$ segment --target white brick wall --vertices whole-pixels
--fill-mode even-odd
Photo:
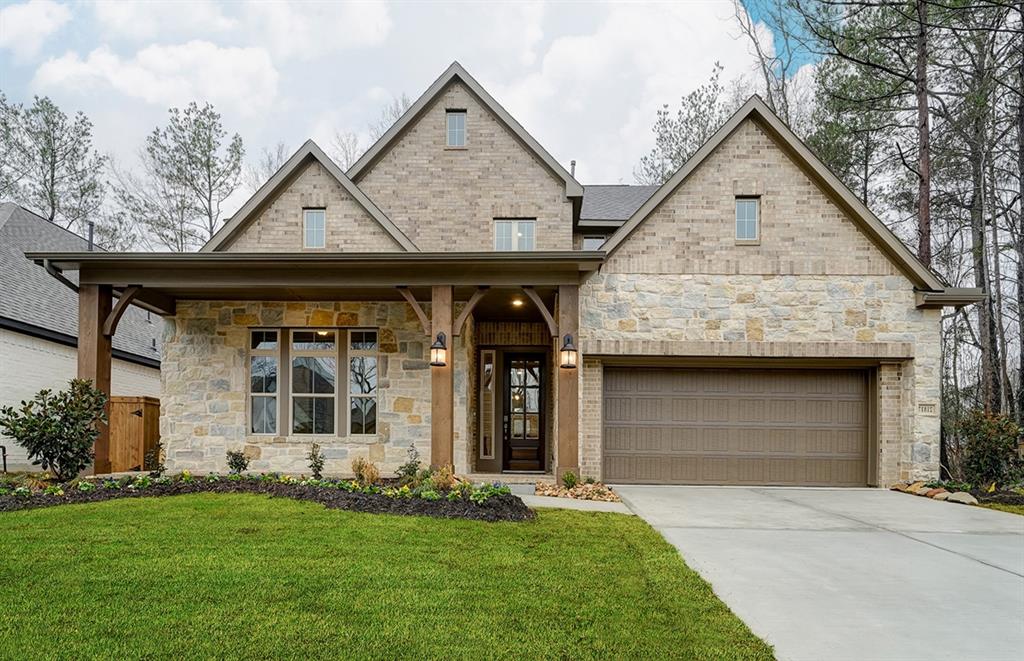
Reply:
[[[46,388],[57,390],[64,389],[77,372],[76,348],[67,346],[0,328],[0,406],[17,406],[20,402],[31,398],[40,390]],[[159,370],[114,358],[112,365],[112,395],[159,397],[161,388]],[[0,435],[0,444],[7,446],[9,470],[31,469],[24,450],[11,439]]]

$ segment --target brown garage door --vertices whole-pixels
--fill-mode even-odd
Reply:
[[[604,373],[603,464],[605,482],[635,483],[865,486],[867,479],[867,377],[865,371],[845,370],[689,369],[607,368]]]

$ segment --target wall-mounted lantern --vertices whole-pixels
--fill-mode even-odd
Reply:
[[[563,345],[560,351],[560,367],[564,369],[576,369],[578,360],[578,352],[576,347],[573,342],[572,334],[565,334],[563,340]]]
[[[443,367],[447,365],[447,357],[446,336],[444,332],[439,332],[430,348],[430,365],[436,367]]]

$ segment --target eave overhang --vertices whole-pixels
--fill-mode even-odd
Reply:
[[[79,284],[110,284],[116,291],[134,285],[142,288],[136,299],[139,305],[163,314],[172,314],[175,300],[402,300],[398,287],[425,288],[435,285],[451,285],[467,297],[478,287],[540,287],[579,283],[590,273],[597,270],[604,261],[604,251],[538,251],[518,253],[484,252],[462,253],[396,252],[392,253],[326,253],[296,254],[268,253],[26,253],[26,258],[60,271],[77,271]]]
[[[916,291],[916,304],[917,308],[931,309],[947,307],[961,307],[973,304],[984,300],[988,294],[981,288],[954,288],[950,287],[939,291]]]

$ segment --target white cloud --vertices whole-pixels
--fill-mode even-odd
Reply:
[[[603,21],[589,34],[564,36],[554,39],[542,57],[539,69],[507,85],[493,85],[496,97],[561,160],[577,159],[582,180],[590,182],[631,182],[630,169],[653,143],[651,131],[656,109],[665,103],[676,105],[682,95],[708,79],[715,61],[723,63],[726,79],[747,71],[752,61],[743,42],[728,38],[732,6],[719,3],[612,5]]]
[[[236,21],[224,15],[220,7],[208,0],[195,0],[170,2],[166,1],[132,2],[124,0],[99,0],[93,4],[94,16],[102,32],[108,35],[138,40],[147,40],[159,37],[165,40],[172,34],[187,34],[193,37],[197,34],[223,32],[235,26]]]
[[[141,99],[151,104],[183,105],[191,101],[210,101],[221,110],[251,116],[273,105],[276,96],[279,77],[267,51],[257,48],[223,48],[206,41],[193,41],[179,45],[153,45],[139,51],[131,59],[123,59],[105,46],[93,50],[84,59],[74,52],[46,61],[37,71],[31,86],[40,90],[65,90],[90,91],[99,86],[107,86],[129,97]]]
[[[28,60],[37,54],[48,37],[58,31],[71,18],[71,12],[67,6],[48,0],[31,0],[26,3],[7,6],[0,10],[0,47],[11,51],[19,61]]]
[[[328,3],[324,2],[286,2],[279,0],[251,0],[245,7],[243,13],[247,34],[252,35],[277,56],[309,59],[346,49],[382,45],[390,32],[392,24],[387,6],[381,2]]]

